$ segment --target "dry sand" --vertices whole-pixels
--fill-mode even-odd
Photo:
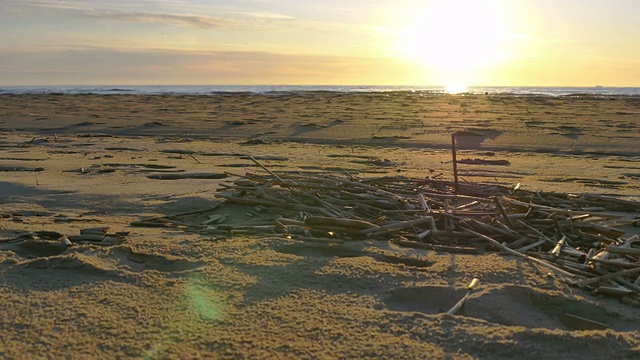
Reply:
[[[88,227],[110,227],[110,232],[130,231],[123,244],[75,244],[61,253],[36,254],[6,242],[0,243],[0,358],[434,358],[531,359],[640,358],[640,310],[636,307],[571,287],[529,262],[496,253],[475,256],[400,248],[384,241],[361,241],[332,246],[295,242],[276,235],[212,237],[182,230],[130,227],[131,221],[213,207],[219,200],[213,196],[226,173],[263,172],[247,156],[255,156],[273,171],[318,171],[368,177],[390,175],[451,177],[450,134],[459,130],[482,134],[460,139],[458,159],[502,160],[503,165],[460,165],[462,180],[522,185],[524,189],[584,193],[614,194],[638,201],[640,192],[640,98],[469,96],[423,96],[417,93],[377,94],[304,93],[287,95],[224,94],[207,96],[0,95],[0,215],[0,239],[10,239],[23,232],[54,231],[71,236]],[[610,325],[608,330],[575,330],[562,316],[570,311]],[[443,315],[464,293],[465,287],[474,276],[482,281],[460,315]],[[173,181],[156,179],[169,174],[188,177]]]

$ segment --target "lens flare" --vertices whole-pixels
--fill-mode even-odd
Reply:
[[[190,304],[197,314],[203,319],[217,321],[224,319],[225,311],[224,306],[215,289],[196,283],[190,283],[186,291]]]

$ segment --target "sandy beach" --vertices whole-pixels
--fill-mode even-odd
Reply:
[[[419,93],[354,93],[306,92],[285,95],[234,93],[203,96],[141,95],[0,95],[0,283],[3,305],[0,316],[0,357],[10,359],[59,358],[130,358],[153,359],[198,358],[332,358],[535,359],[638,358],[640,354],[640,309],[636,303],[569,285],[540,265],[497,251],[469,254],[400,247],[390,241],[364,239],[335,245],[294,240],[280,234],[205,233],[188,228],[131,226],[136,221],[210,209],[224,201],[215,194],[225,185],[248,173],[270,176],[255,160],[274,173],[330,174],[363,179],[391,176],[452,180],[451,134],[456,132],[460,181],[559,193],[606,195],[630,201],[640,201],[640,97],[453,95],[427,95]],[[462,297],[473,277],[481,281],[461,312],[451,316],[445,312]],[[607,325],[607,329],[583,329],[562,319],[569,312]],[[82,230],[107,228],[102,241],[73,241]],[[72,241],[47,240],[48,247],[28,245],[52,234],[62,234]],[[634,236],[640,229],[628,227],[623,237]]]

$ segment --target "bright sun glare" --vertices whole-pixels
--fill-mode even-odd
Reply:
[[[484,68],[497,65],[502,55],[501,47],[507,35],[498,4],[496,0],[431,0],[424,9],[416,13],[414,20],[400,32],[397,49],[406,57],[414,60],[431,70],[438,73],[447,90],[459,92]]]
[[[444,86],[444,88],[446,93],[451,94],[458,94],[466,92],[468,90],[466,85],[465,84],[455,83],[450,83]]]

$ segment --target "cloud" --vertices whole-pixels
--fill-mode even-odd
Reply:
[[[174,1],[164,1],[129,3],[119,2],[97,2],[77,1],[73,2],[61,1],[40,1],[34,0],[28,1],[6,0],[8,5],[12,5],[14,9],[40,9],[41,11],[54,12],[76,18],[87,18],[91,20],[104,20],[134,23],[167,25],[178,27],[190,27],[204,29],[224,29],[246,31],[265,31],[277,29],[280,23],[295,19],[290,16],[274,12],[236,11],[227,11],[217,8],[218,16],[195,13],[185,13],[185,9],[197,9],[192,6],[182,6]],[[209,13],[216,11],[216,7],[208,6],[204,8]]]
[[[237,12],[237,14],[246,16],[251,17],[265,19],[286,20],[290,20],[295,19],[294,17],[282,14],[277,13],[265,12]]]
[[[76,3],[72,3],[65,1],[57,1],[53,2],[49,1],[41,1],[33,0],[35,1],[21,0],[3,0],[6,1],[5,6],[25,7],[40,8],[50,10],[65,10],[69,11],[86,10],[91,8],[81,4]]]
[[[231,28],[240,29],[243,27],[241,23],[233,20],[214,17],[188,14],[174,14],[152,13],[128,12],[122,11],[100,10],[94,10],[90,11],[85,11],[83,15],[90,18],[142,23],[164,24],[176,26],[182,26],[213,29],[227,29]]]
[[[53,14],[79,19],[85,18],[94,21],[99,20],[189,28],[231,30],[250,32],[291,32],[310,31],[322,33],[332,32],[339,33],[354,33],[372,35],[380,30],[376,26],[364,24],[355,24],[330,21],[322,21],[299,18],[279,12],[265,10],[261,11],[256,11],[251,8],[256,0],[252,0],[249,4],[240,5],[236,3],[212,5],[200,5],[190,2],[184,2],[173,0],[125,2],[121,1],[50,1],[28,0],[3,0],[14,10],[20,9],[23,17],[29,13],[24,9],[38,9],[42,13],[30,14],[34,17]]]

